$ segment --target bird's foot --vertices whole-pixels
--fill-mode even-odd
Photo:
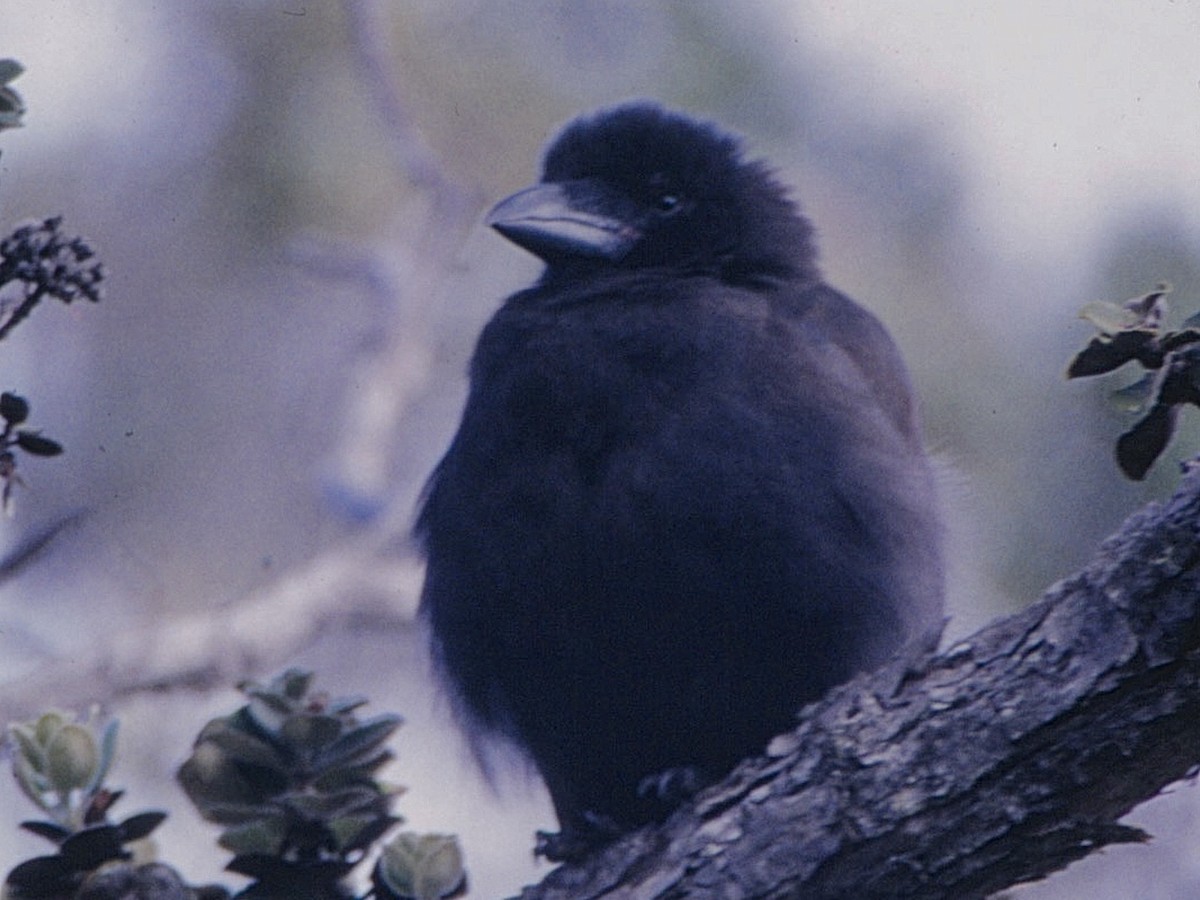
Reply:
[[[534,851],[535,857],[542,857],[552,862],[567,862],[578,861],[595,850],[612,842],[625,832],[614,819],[585,810],[580,822],[565,826],[558,832],[537,831]]]
[[[664,770],[645,777],[638,783],[637,794],[640,798],[655,800],[667,808],[673,808],[691,797],[706,785],[707,781],[703,776],[699,768],[692,766],[681,766]]]

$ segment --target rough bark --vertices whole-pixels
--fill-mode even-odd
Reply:
[[[796,897],[801,898],[980,898],[1015,884],[1043,877],[1108,844],[1146,840],[1145,833],[1117,822],[1127,811],[1194,770],[1200,757],[1200,473],[1193,467],[1170,502],[1149,505],[1127,520],[1084,570],[1053,587],[1026,611],[1001,620],[941,652],[914,651],[881,671],[862,677],[805,710],[795,731],[774,740],[765,757],[748,761],[660,827],[636,833],[578,865],[558,868],[522,898]]]

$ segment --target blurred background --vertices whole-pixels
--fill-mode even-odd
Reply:
[[[215,879],[226,858],[171,780],[203,722],[238,705],[235,680],[310,665],[333,691],[368,693],[375,709],[404,713],[392,777],[410,787],[398,808],[413,829],[461,834],[476,897],[500,896],[546,872],[531,861],[532,830],[554,823],[536,780],[515,772],[491,789],[480,779],[432,689],[412,612],[421,574],[405,538],[419,488],[455,428],[472,341],[501,298],[536,275],[537,263],[478,224],[487,205],[534,180],[541,146],[575,112],[633,97],[653,98],[743,132],[752,155],[770,159],[817,226],[827,278],[880,314],[904,350],[923,400],[929,441],[940,459],[953,543],[952,636],[1021,606],[1080,565],[1131,510],[1170,491],[1200,432],[1186,428],[1143,484],[1126,483],[1113,462],[1114,439],[1131,423],[1107,398],[1134,375],[1068,384],[1064,365],[1093,332],[1076,314],[1089,300],[1121,301],[1168,280],[1176,322],[1200,306],[1200,2],[874,2],[534,0],[410,0],[403,4],[291,0],[101,4],[72,0],[6,0],[0,12],[0,56],[19,59],[27,127],[0,135],[0,231],[54,213],[93,243],[110,273],[102,304],[42,307],[1,348],[0,385],[30,398],[34,422],[68,447],[60,459],[24,461],[15,515],[0,525],[0,552],[67,521],[47,547],[0,589],[0,712],[8,722],[51,704],[79,709],[94,701],[123,720],[116,782],[129,789],[120,814],[158,806],[172,813],[157,835],[165,857],[196,881]],[[1184,898],[1200,893],[1200,799],[1189,784],[1129,816],[1157,836],[1152,845],[1108,851],[1014,897]],[[48,846],[14,828],[36,811],[0,777],[0,872]]]

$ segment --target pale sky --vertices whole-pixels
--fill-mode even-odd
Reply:
[[[779,34],[798,34],[832,66],[851,62],[840,77],[858,79],[856,98],[875,115],[914,118],[933,124],[966,165],[969,211],[985,230],[1008,236],[1012,246],[997,248],[1022,257],[1039,252],[1049,260],[1087,248],[1107,215],[1141,203],[1175,202],[1200,236],[1200,0],[888,0],[832,0],[808,3],[775,0],[773,13],[788,23]],[[165,132],[176,154],[190,133],[198,138],[221,113],[221,90],[206,91],[207,102],[184,103],[160,89],[163,72],[210,82],[215,89],[231,76],[220,61],[173,40],[169,4],[36,3],[11,0],[1,53],[17,54],[30,71],[15,84],[30,105],[28,145],[74,138],[110,142],[154,154]],[[22,6],[38,14],[22,17]]]
[[[1051,257],[1088,245],[1106,214],[1146,202],[1174,202],[1200,235],[1200,3],[1195,0],[1103,0],[984,0],[919,0],[915,2],[834,2],[790,5],[797,24],[834,58],[854,61],[865,91],[890,115],[917,116],[943,127],[957,152],[966,154],[970,211],[1013,241],[1007,252],[1022,255],[1040,251]]]

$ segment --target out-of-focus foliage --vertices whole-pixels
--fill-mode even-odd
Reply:
[[[1178,330],[1162,330],[1163,320],[1167,313],[1166,295],[1170,289],[1165,283],[1152,291],[1119,304],[1097,301],[1086,305],[1079,315],[1095,325],[1099,332],[1070,362],[1067,372],[1069,379],[1106,374],[1135,361],[1151,372],[1113,394],[1114,400],[1127,410],[1144,414],[1138,422],[1121,435],[1116,445],[1116,457],[1122,471],[1132,480],[1142,480],[1174,435],[1180,405],[1200,405],[1200,314],[1189,317]]]
[[[206,819],[225,826],[218,843],[237,854],[226,869],[255,879],[237,897],[296,900],[355,896],[343,879],[401,819],[389,811],[401,789],[378,780],[375,773],[394,758],[386,743],[402,720],[391,713],[360,721],[355,712],[368,702],[362,696],[335,698],[314,688],[312,671],[290,669],[264,684],[248,683],[241,687],[249,701],[232,714],[211,720],[197,737],[193,753],[177,771],[178,782]],[[144,812],[112,824],[107,815],[124,792],[105,785],[116,751],[117,720],[93,716],[83,721],[53,709],[28,722],[9,725],[8,735],[13,751],[13,772],[23,792],[49,819],[20,823],[26,831],[57,844],[57,854],[24,860],[6,876],[3,900],[97,900],[129,896],[215,900],[229,896],[219,884],[191,890],[170,867],[154,863],[154,847],[146,840],[167,816],[162,812]],[[381,900],[436,900],[458,893],[465,882],[462,853],[454,836],[405,833],[383,846],[371,877]]]
[[[9,725],[9,740],[13,748],[13,773],[25,796],[49,816],[48,820],[21,822],[22,828],[57,845],[57,854],[29,859],[9,871],[3,886],[4,900],[55,900],[75,897],[78,890],[91,897],[95,878],[103,867],[124,866],[167,815],[158,811],[142,812],[113,824],[107,816],[123,792],[104,785],[116,750],[117,719],[101,721],[95,715],[81,722],[68,713],[52,710],[31,721]]]
[[[466,887],[462,851],[455,836],[433,834],[425,835],[408,832],[399,835],[386,845],[374,871],[373,880],[376,889],[383,897],[434,900],[457,895]]]
[[[55,216],[19,226],[0,240],[0,340],[8,337],[16,327],[26,320],[43,299],[51,296],[66,304],[83,297],[94,303],[100,301],[105,273],[93,250],[83,238],[67,236],[62,229],[62,216]],[[0,507],[11,513],[14,487],[23,482],[17,472],[16,448],[32,456],[48,457],[60,455],[63,447],[27,424],[30,408],[29,402],[22,396],[7,391],[0,394],[0,417],[4,422],[0,440]],[[2,85],[24,71],[14,60],[0,60],[0,128],[18,124],[24,110],[19,97]]]
[[[248,898],[337,898],[351,895],[342,882],[370,847],[401,820],[389,811],[400,790],[376,779],[376,772],[393,759],[385,744],[402,721],[398,715],[384,714],[361,721],[355,713],[368,701],[362,696],[335,698],[314,689],[312,671],[290,669],[265,684],[249,683],[240,688],[249,701],[232,714],[211,720],[198,737],[191,755],[178,770],[177,779],[205,819],[224,826],[219,843],[236,854],[228,869],[255,878],[255,882],[237,896]],[[427,858],[414,855],[406,869],[397,861],[388,871],[410,873],[411,882],[433,883]],[[442,893],[449,893],[462,879],[460,858],[459,877]]]
[[[22,123],[21,118],[25,111],[24,104],[20,96],[9,84],[24,72],[22,65],[12,59],[0,59],[0,130],[7,128],[19,127]]]

